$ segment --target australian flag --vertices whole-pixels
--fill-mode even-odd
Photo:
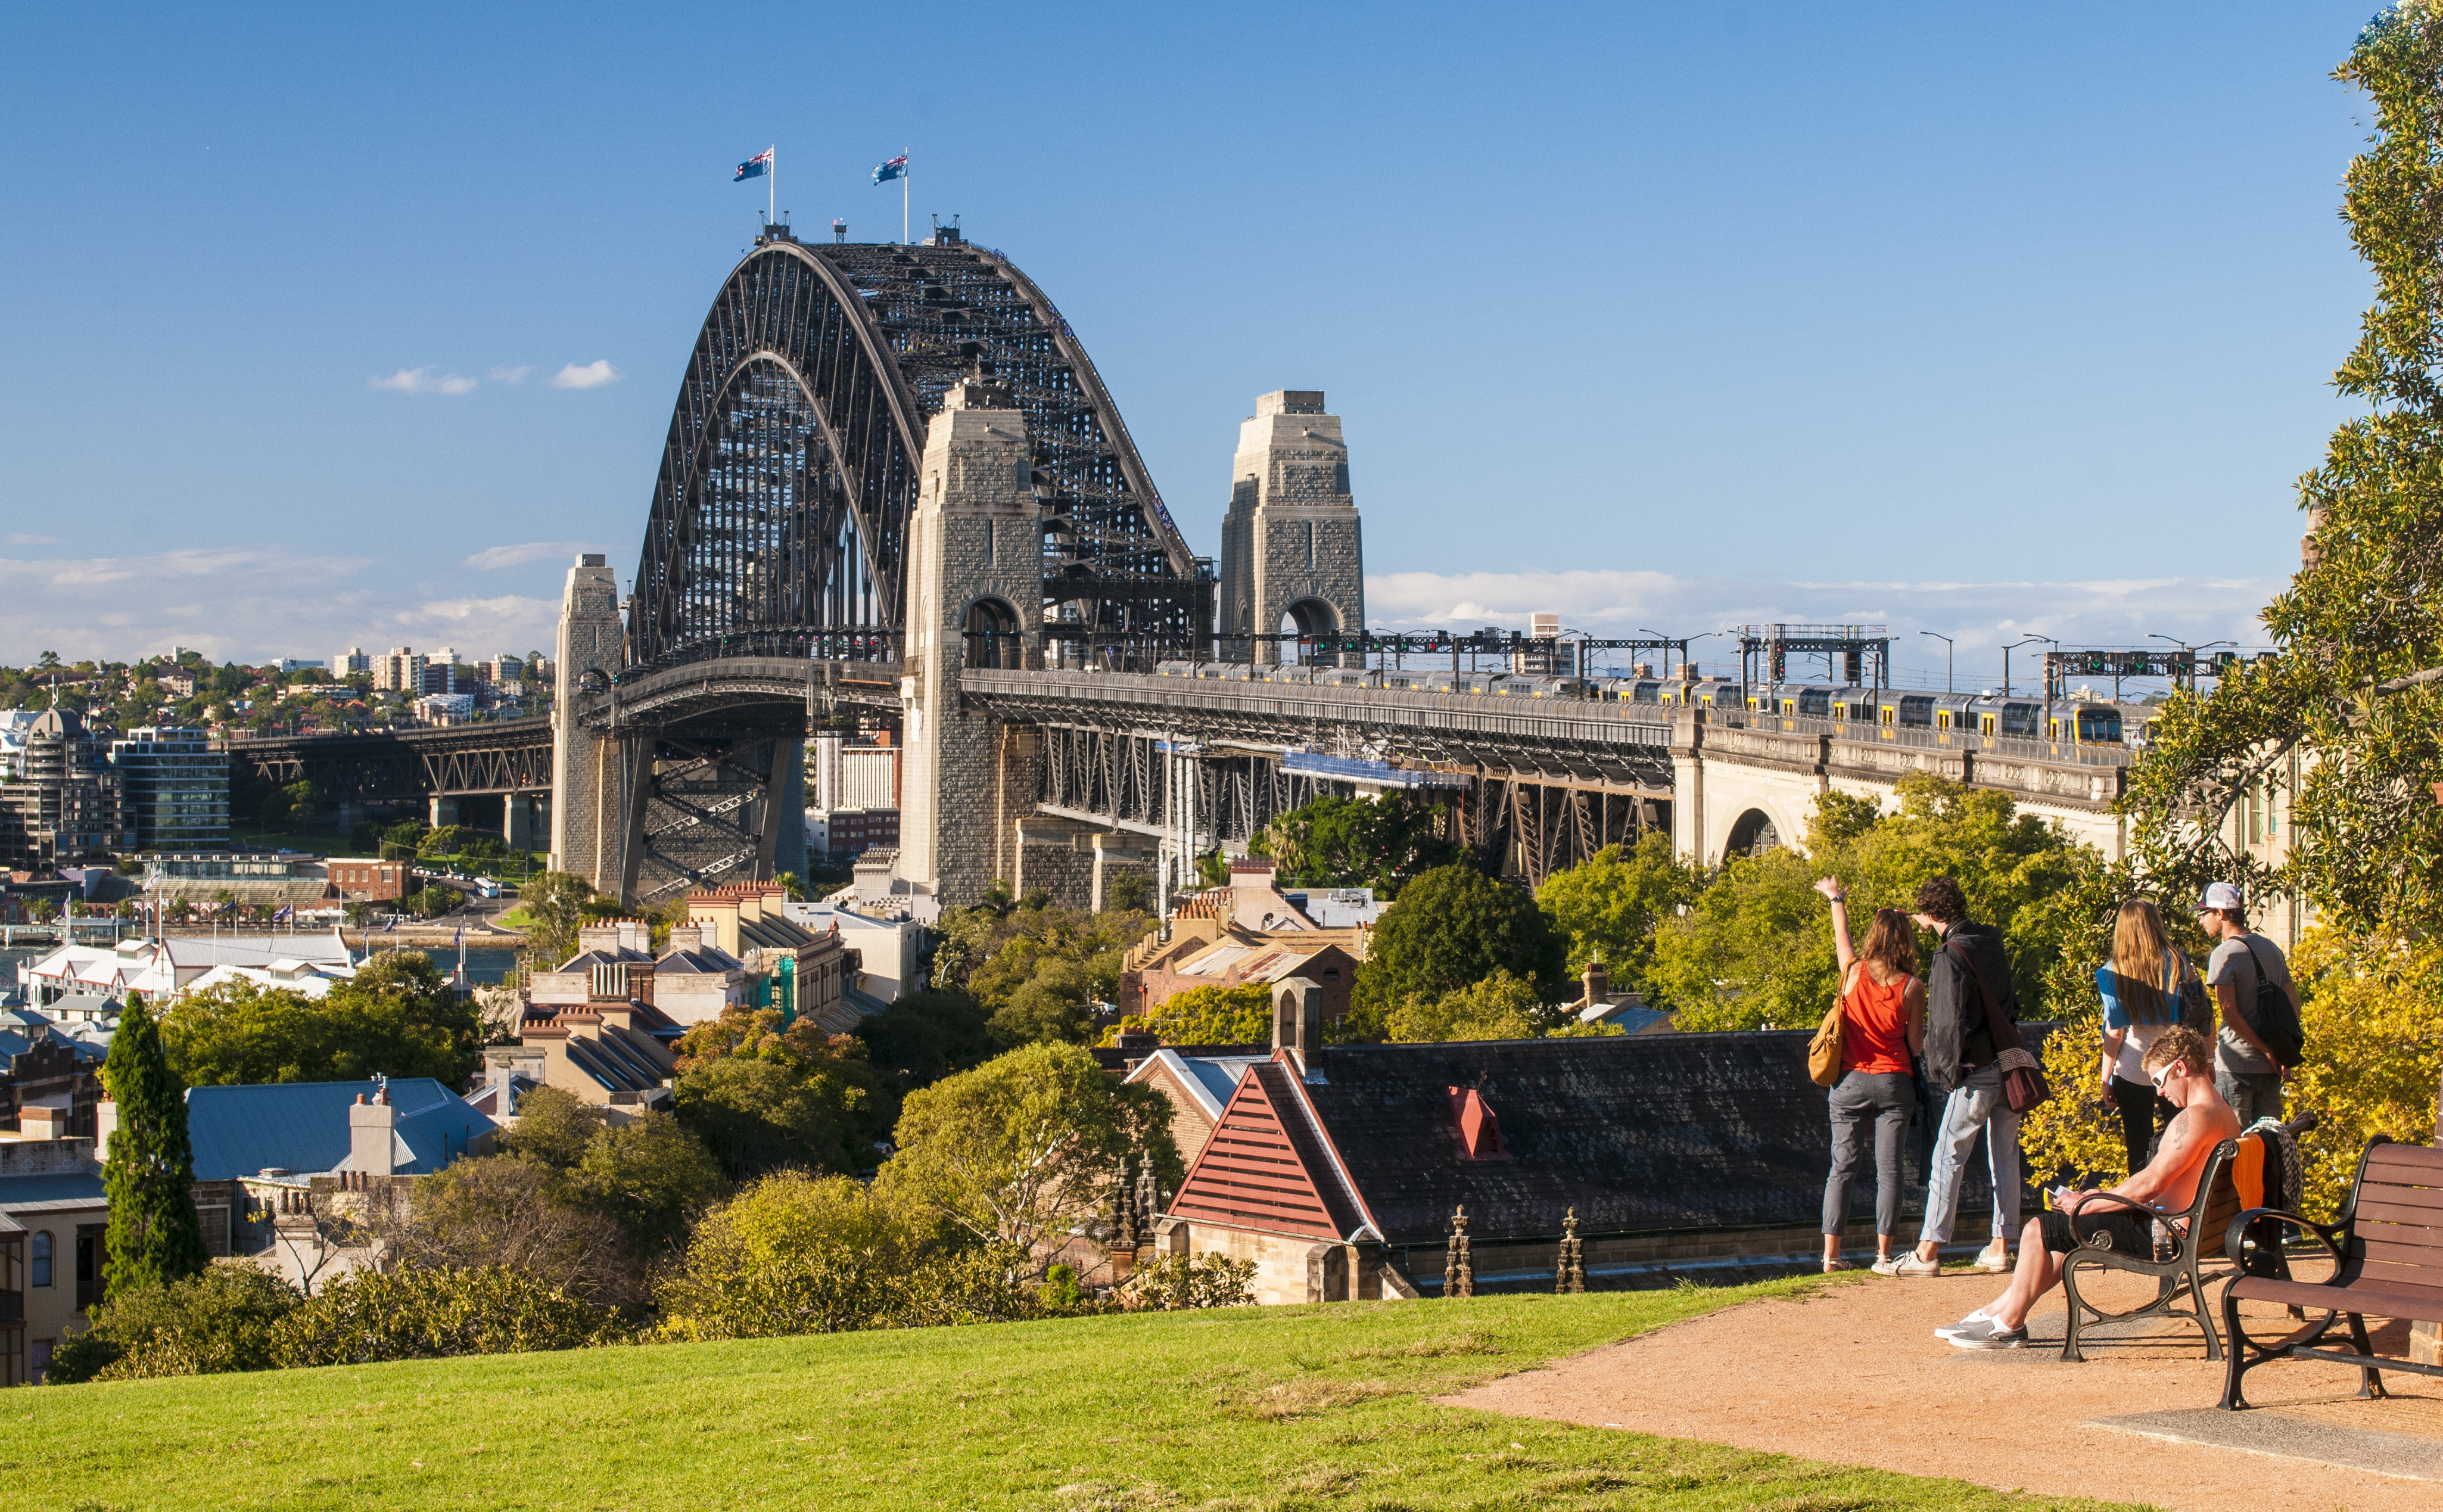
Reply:
[[[907,177],[909,169],[909,157],[903,154],[878,166],[873,172],[873,182],[878,185],[888,181]]]
[[[770,148],[764,153],[738,164],[733,182],[743,181],[768,174],[772,164],[773,153]]]

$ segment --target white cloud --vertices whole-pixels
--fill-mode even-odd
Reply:
[[[59,538],[50,535],[23,533],[12,533],[6,538],[6,545],[33,545],[57,544]]]
[[[1369,626],[1380,630],[1524,628],[1532,612],[1558,612],[1566,627],[1624,638],[1646,629],[1689,638],[1747,623],[1882,623],[1891,630],[1896,678],[1941,681],[1945,646],[1920,631],[1951,636],[1958,686],[1983,686],[1999,680],[2002,645],[2042,634],[2067,645],[2151,646],[2150,632],[2195,645],[2226,639],[2255,648],[2268,643],[2257,614],[2282,584],[2268,581],[2185,578],[2052,583],[1818,583],[1677,576],[1656,572],[1589,570],[1461,574],[1401,573],[1368,576],[1366,586]],[[1736,666],[1736,641],[1718,637],[1699,641],[1691,653],[1702,668]],[[2012,655],[2013,681],[2022,675],[2043,645],[2030,645]]]
[[[553,386],[565,389],[590,389],[607,385],[617,380],[621,376],[607,360],[599,360],[582,366],[572,363],[565,365],[551,380]]]
[[[520,365],[512,367],[495,366],[487,373],[487,378],[494,381],[508,384],[519,384],[533,371],[530,366]]]
[[[387,378],[377,377],[369,380],[369,387],[375,390],[409,393],[435,393],[447,395],[464,395],[480,386],[477,379],[457,375],[441,373],[432,365],[412,369],[401,368]]]
[[[277,547],[172,550],[141,556],[49,561],[0,560],[0,664],[21,665],[47,648],[72,660],[93,657],[121,660],[184,644],[218,660],[327,655],[336,648],[364,642],[377,610],[374,593],[354,581],[371,559],[311,555]]]
[[[558,629],[560,606],[556,599],[518,596],[432,600],[395,613],[391,618],[412,641],[453,642],[462,655],[476,659],[496,650],[524,649],[551,644]]]
[[[531,542],[522,544],[494,546],[467,557],[462,563],[464,567],[479,570],[497,570],[554,558],[567,557],[591,549],[586,543],[561,542]]]

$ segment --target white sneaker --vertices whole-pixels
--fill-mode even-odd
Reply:
[[[1976,1270],[1988,1273],[2005,1273],[2012,1267],[2007,1243],[1997,1238],[1976,1256],[1975,1263]]]
[[[1880,1257],[1868,1267],[1877,1275],[1886,1277],[1896,1277],[1901,1257],[1891,1255]]]
[[[1935,1337],[1947,1340],[1962,1335],[1980,1331],[1990,1324],[1990,1315],[1981,1307],[1956,1322],[1936,1328],[1933,1332]]]
[[[1940,1258],[1930,1261],[1920,1260],[1914,1251],[1899,1260],[1892,1274],[1901,1277],[1931,1277],[1940,1274]]]

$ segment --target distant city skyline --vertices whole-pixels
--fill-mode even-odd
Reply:
[[[1941,664],[1926,628],[1956,636],[1960,669],[2031,632],[2081,642],[2261,640],[2253,615],[2297,562],[2294,483],[2346,411],[2328,389],[2369,287],[2335,215],[2341,174],[2363,132],[2360,101],[2326,78],[2367,8],[2314,3],[1987,13],[1915,5],[1864,17],[1767,3],[1717,11],[1560,7],[1519,19],[1410,8],[1221,15],[1053,9],[1021,33],[930,28],[924,76],[854,64],[909,42],[895,19],[782,15],[744,53],[719,12],[626,9],[154,16],[131,33],[75,11],[9,16],[0,309],[0,662],[145,655],[177,643],[248,662],[405,643],[547,650],[561,570],[586,548],[631,573],[677,378],[708,299],[753,232],[764,185],[732,183],[734,164],[779,140],[778,205],[811,237],[841,214],[858,240],[897,235],[897,192],[870,183],[872,164],[909,151],[919,234],[938,211],[1031,272],[1080,332],[1193,546],[1215,550],[1235,427],[1260,391],[1319,386],[1346,423],[1379,624],[1644,623],[1691,636],[1748,618],[1878,618],[1902,636],[1901,669]],[[1051,110],[1000,110],[1012,80],[1067,80]]]

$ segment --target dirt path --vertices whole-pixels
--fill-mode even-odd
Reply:
[[[2443,1380],[2392,1374],[2389,1401],[2356,1402],[2356,1372],[2287,1360],[2251,1372],[2247,1387],[2254,1413],[2201,1415],[2219,1398],[2222,1366],[2206,1362],[2195,1324],[2127,1329],[2086,1347],[2085,1364],[2059,1359],[2065,1318],[2057,1292],[2030,1320],[2031,1346],[2007,1354],[1961,1352],[1931,1337],[1931,1328],[1963,1316],[1998,1291],[1997,1278],[1961,1275],[1917,1281],[1869,1279],[1810,1300],[1753,1302],[1446,1398],[1450,1405],[1641,1431],[2031,1491],[2225,1512],[2234,1508],[2330,1512],[2335,1507],[2428,1512],[2443,1504],[2443,1482],[2402,1476],[2443,1474]],[[2262,1453],[2148,1436],[2157,1430],[2211,1435],[2243,1430]],[[2125,1277],[2098,1289],[2105,1306],[2130,1306],[2152,1294],[2152,1283]],[[2122,1429],[2093,1426],[2092,1420],[2152,1413],[2177,1414]],[[2302,1453],[2386,1466],[2393,1475],[2290,1457]],[[2405,1328],[2378,1335],[2378,1353],[2405,1355]]]

